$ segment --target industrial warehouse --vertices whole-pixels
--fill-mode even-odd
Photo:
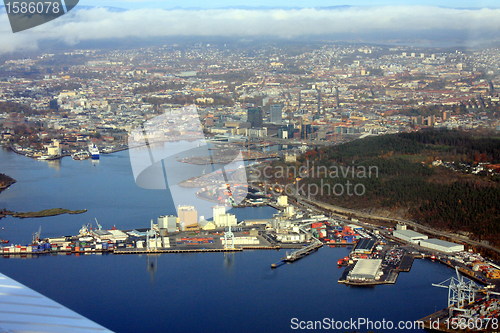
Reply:
[[[351,252],[355,253],[366,254],[371,254],[376,244],[376,240],[371,238],[361,238],[357,243],[353,251]]]
[[[419,245],[422,247],[431,249],[447,253],[452,253],[457,252],[464,251],[464,245],[450,242],[438,239],[428,239],[424,240],[420,240]]]
[[[381,268],[382,264],[382,259],[359,259],[350,273],[349,272],[348,279],[351,280],[375,280],[379,278],[382,274]]]
[[[406,225],[397,225],[396,230],[393,231],[393,236],[399,239],[417,244],[421,240],[425,240],[429,237],[425,235],[414,231],[412,230],[408,230],[406,229]]]

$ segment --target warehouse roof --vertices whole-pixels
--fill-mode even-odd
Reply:
[[[357,262],[351,273],[352,276],[370,276],[375,277],[382,263],[382,259],[361,259],[357,261]]]
[[[423,237],[427,237],[426,235],[416,232],[412,230],[394,230],[393,234],[395,234],[397,233],[406,237],[413,238]]]
[[[442,240],[438,239],[428,239],[426,240],[422,240],[422,242],[424,242],[436,245],[443,247],[451,248],[457,246],[461,244],[459,244]]]
[[[375,240],[371,238],[364,238],[359,240],[354,250],[359,250],[363,251],[368,250],[368,251],[372,250],[375,245]]]

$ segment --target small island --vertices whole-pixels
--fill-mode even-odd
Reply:
[[[6,189],[10,186],[16,182],[16,180],[2,173],[0,173],[0,192],[1,192]]]
[[[19,218],[33,218],[53,216],[64,214],[81,214],[87,212],[87,209],[77,210],[71,210],[60,208],[55,208],[51,209],[48,209],[35,212],[15,212],[9,211],[5,209],[0,210],[0,218],[10,215],[11,216]]]

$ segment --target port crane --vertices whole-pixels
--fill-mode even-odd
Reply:
[[[94,218],[97,226],[97,230],[102,230],[102,225],[100,225],[100,224],[97,219],[98,218]]]
[[[231,229],[231,226],[229,226],[228,231],[225,231],[224,234],[224,248],[227,249],[233,249],[235,248],[234,239],[234,234]]]
[[[465,317],[470,317],[470,314],[468,310],[464,308],[467,304],[474,302],[476,293],[480,291],[481,287],[471,280],[465,278],[460,274],[457,265],[455,268],[457,277],[452,277],[440,283],[436,284],[432,284],[432,286],[448,289],[448,305],[450,313],[450,317],[453,313],[453,311],[461,312]]]
[[[38,231],[34,233],[33,232],[32,239],[32,244],[36,244],[36,243],[40,242],[41,238],[40,239],[41,235],[41,232],[42,228],[40,224]]]

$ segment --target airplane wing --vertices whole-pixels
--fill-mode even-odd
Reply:
[[[54,301],[31,289],[5,275],[0,273],[0,332],[5,333],[26,332],[77,333],[107,333],[111,331],[88,319]]]

